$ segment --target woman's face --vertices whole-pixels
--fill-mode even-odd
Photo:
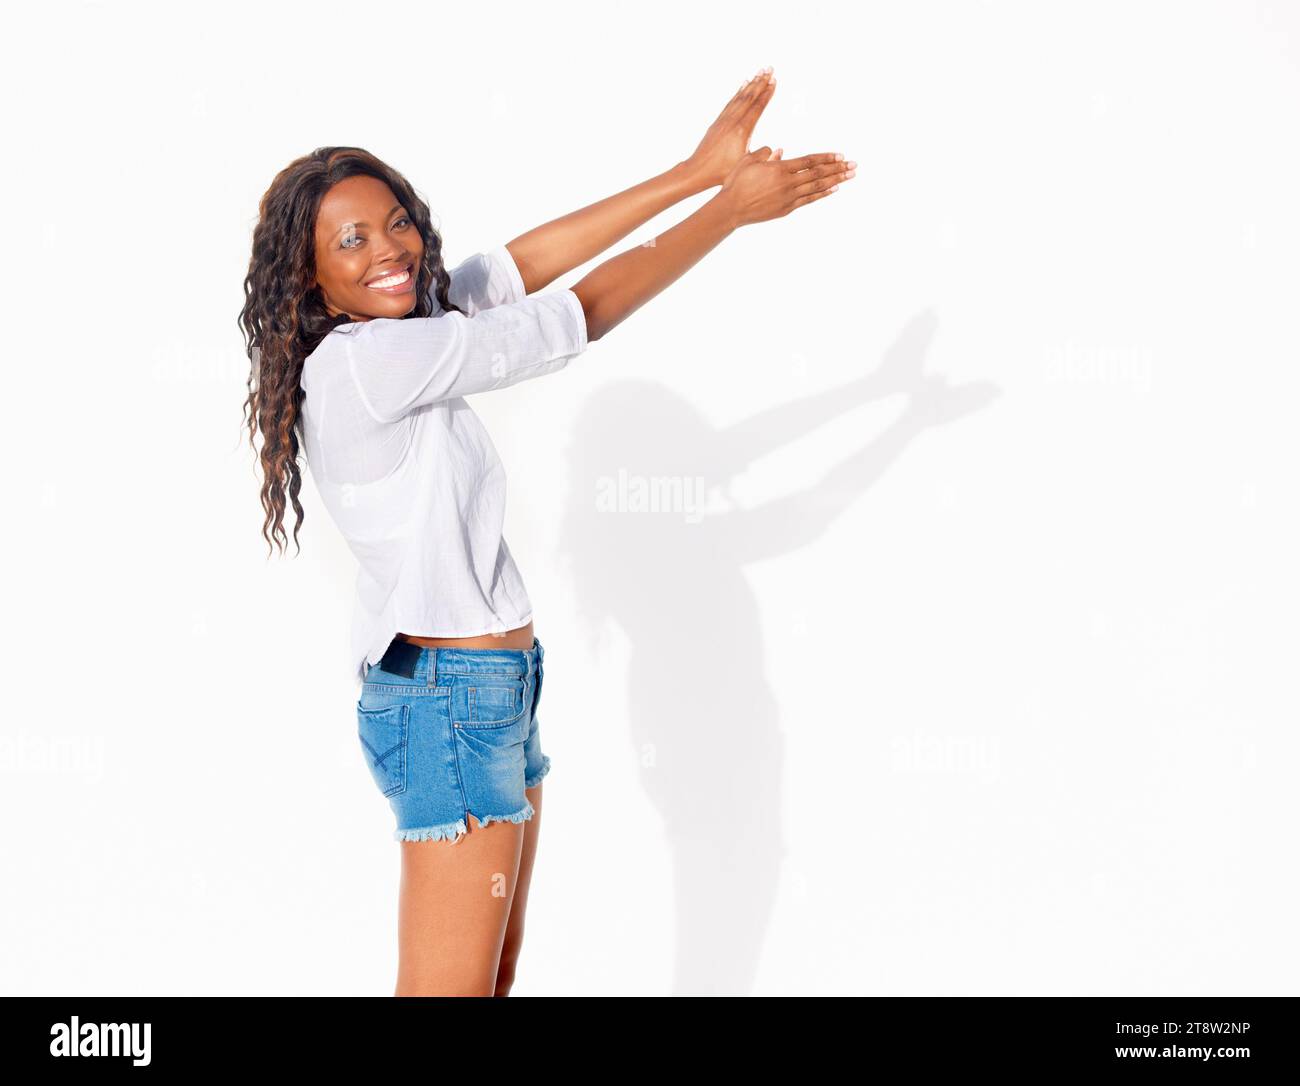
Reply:
[[[386,183],[374,177],[360,175],[347,178],[334,185],[322,200],[315,227],[316,278],[330,316],[345,314],[357,322],[378,318],[403,318],[417,303],[416,285],[423,255],[423,241],[419,231]]]

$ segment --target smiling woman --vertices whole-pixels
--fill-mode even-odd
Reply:
[[[261,500],[264,513],[262,533],[269,550],[285,550],[289,539],[284,524],[287,501],[294,509],[293,540],[296,546],[304,512],[298,497],[303,482],[298,462],[300,418],[305,391],[300,384],[306,358],[336,326],[380,318],[429,317],[439,310],[464,312],[446,293],[452,282],[442,260],[442,239],[434,229],[429,208],[401,174],[361,148],[327,146],[302,157],[281,170],[261,200],[244,287],[246,298],[239,320],[251,362],[245,408],[249,440],[263,439],[258,454],[263,473]],[[408,292],[373,289],[370,284],[402,267],[409,267],[416,281]]]
[[[356,175],[339,182],[323,197],[316,221],[316,277],[314,285],[321,291],[327,312],[332,316],[344,312],[357,322],[375,317],[402,317],[410,310],[418,282],[415,271],[422,261],[424,246],[419,230],[401,202],[389,206],[394,194],[387,183],[371,175]],[[389,306],[382,301],[387,298],[394,299]]]
[[[349,667],[363,689],[355,708],[357,749],[397,822],[392,836],[403,845],[403,869],[398,994],[508,994],[521,937],[548,757],[543,753],[536,710],[542,682],[542,644],[533,637],[531,602],[502,533],[505,471],[480,421],[461,397],[558,369],[587,346],[584,311],[570,290],[528,297],[517,265],[503,244],[446,268],[428,208],[399,174],[357,148],[323,148],[288,167],[263,199],[242,315],[250,350],[249,433],[261,432],[264,509],[282,547],[285,492],[302,520],[297,459],[300,448],[324,506],[359,561]],[[509,896],[455,893],[483,884],[477,872],[509,879]],[[461,845],[445,859],[435,842]]]
[[[537,711],[545,673],[529,595],[503,534],[506,472],[485,429],[464,398],[556,372],[678,278],[739,226],[778,217],[828,194],[853,171],[840,155],[818,154],[784,162],[767,147],[747,151],[749,135],[775,84],[765,69],[738,90],[690,156],[639,184],[446,267],[429,209],[400,174],[358,147],[324,147],[295,161],[279,174],[261,201],[241,316],[251,366],[246,404],[250,443],[262,436],[264,538],[284,550],[286,496],[302,524],[300,447],[324,506],[358,560],[349,669],[362,688],[355,708],[358,743],[373,782],[394,814],[402,861],[397,994],[508,994],[515,973],[549,758],[542,751]],[[554,279],[597,255],[670,206],[716,185],[722,190],[677,226],[600,264],[573,287],[541,292]],[[505,873],[507,893],[484,894]]]

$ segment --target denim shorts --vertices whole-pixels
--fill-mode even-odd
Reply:
[[[535,813],[523,790],[537,785],[550,769],[550,759],[541,751],[537,709],[542,688],[544,648],[535,637],[532,649],[421,647],[410,678],[372,666],[367,670],[356,708],[360,746],[375,784],[396,815],[395,841],[449,839],[456,843],[468,830],[468,815],[472,813],[481,825],[496,821],[523,822]]]

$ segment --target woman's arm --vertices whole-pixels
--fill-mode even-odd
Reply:
[[[831,194],[841,181],[853,176],[855,164],[834,153],[819,153],[785,161],[774,155],[767,146],[743,156],[717,194],[684,221],[650,241],[605,261],[569,289],[579,298],[586,317],[588,342],[594,342],[678,278],[738,227],[783,216],[798,207]]]
[[[688,171],[687,163],[683,161],[670,169],[633,187],[538,227],[506,243],[529,293],[540,290],[568,271],[583,264],[627,236],[631,231],[680,201],[706,189],[699,176]]]
[[[775,83],[769,69],[763,69],[739,89],[715,120],[692,155],[666,171],[621,192],[538,227],[506,243],[530,295],[614,245],[639,226],[684,199],[722,184],[734,166],[747,151],[749,137],[762,111],[774,93]]]

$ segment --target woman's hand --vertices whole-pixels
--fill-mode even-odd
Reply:
[[[764,68],[740,88],[710,127],[694,152],[683,163],[684,168],[699,181],[702,190],[722,185],[736,164],[746,155],[750,138],[758,118],[774,94],[775,81],[771,68]]]
[[[839,153],[816,153],[789,160],[782,160],[780,148],[775,153],[765,146],[744,156],[731,171],[716,199],[725,203],[736,227],[782,217],[795,208],[827,196],[837,188],[839,183],[855,176],[855,162],[847,161]]]

